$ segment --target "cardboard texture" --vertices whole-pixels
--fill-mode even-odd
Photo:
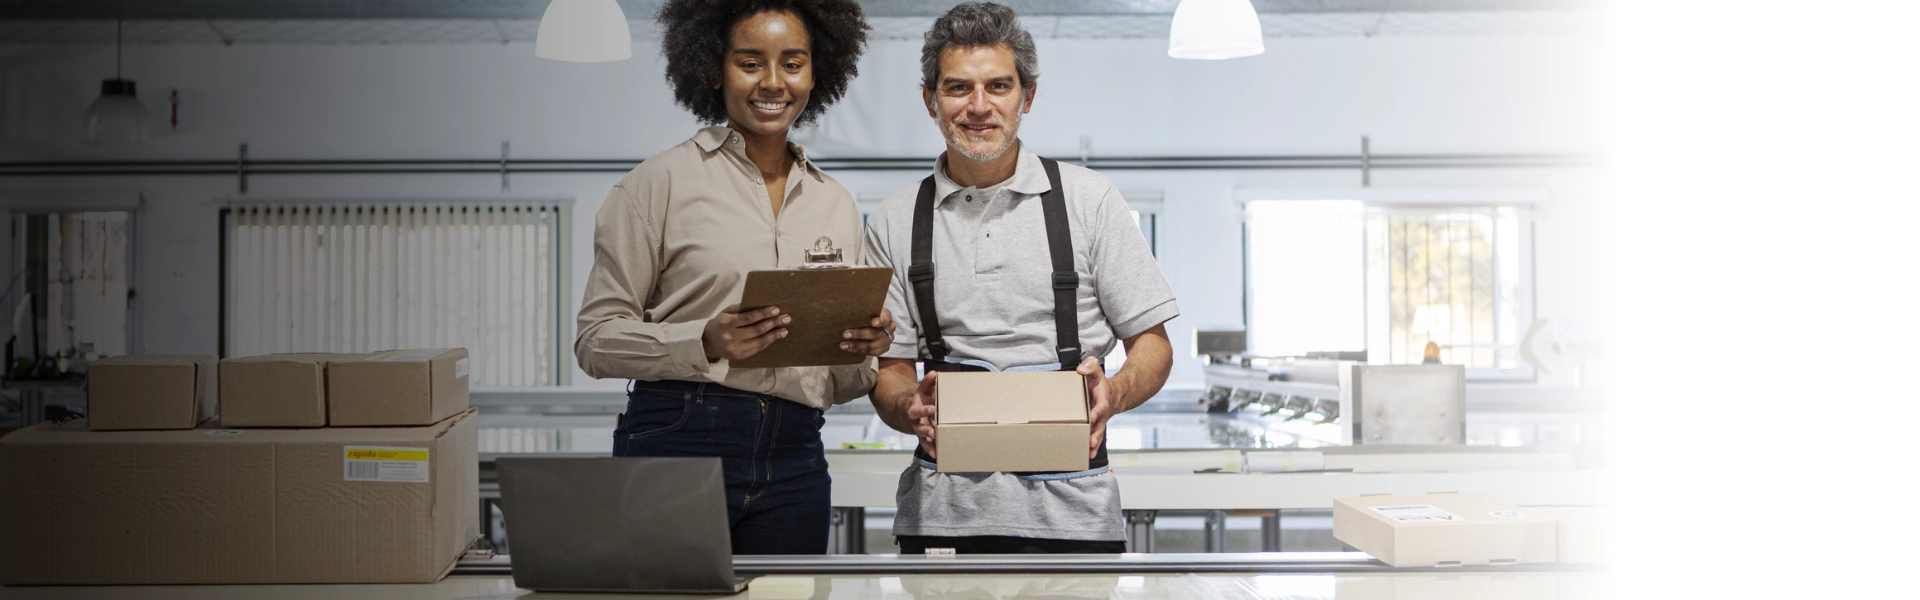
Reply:
[[[936,379],[936,460],[939,472],[994,472],[1079,471],[1088,469],[1090,426],[1088,419],[1088,392],[1082,376],[1070,371],[1046,372],[942,372]]]
[[[1416,495],[1374,495],[1334,499],[1333,537],[1395,567],[1453,566],[1553,562],[1557,559],[1557,520],[1482,494],[1435,493]]]
[[[172,429],[190,429],[212,418],[218,409],[218,358],[210,354],[185,355],[126,355],[99,360],[91,364],[87,376],[87,408],[90,428],[95,430]]]
[[[1557,544],[1558,562],[1568,564],[1595,564],[1604,562],[1609,552],[1607,514],[1605,509],[1597,507],[1527,507],[1526,511],[1555,519],[1557,523]]]
[[[226,427],[320,427],[328,425],[326,370],[331,362],[359,358],[361,354],[326,354],[292,353],[224,359],[220,363],[221,424]]]
[[[328,364],[328,423],[333,426],[409,426],[432,424],[469,407],[469,355],[464,348],[383,351]]]
[[[430,427],[401,428],[232,430],[211,424],[189,431],[89,432],[83,423],[41,424],[0,439],[0,515],[0,540],[0,584],[432,583],[445,575],[478,535],[477,418],[469,410]]]
[[[859,364],[868,356],[839,349],[844,330],[865,327],[880,314],[892,272],[888,267],[855,267],[850,268],[756,270],[748,273],[740,304],[743,312],[774,305],[793,318],[787,337],[776,341],[753,356],[730,362],[730,368],[795,367]]]

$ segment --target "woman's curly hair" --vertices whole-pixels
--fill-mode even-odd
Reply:
[[[867,25],[857,0],[668,0],[654,17],[663,34],[662,52],[667,61],[666,78],[674,90],[675,99],[703,123],[724,124],[728,118],[722,90],[715,88],[722,80],[725,55],[735,25],[744,18],[766,11],[788,11],[800,18],[809,38],[813,86],[808,102],[793,124],[797,127],[814,122],[826,108],[840,98],[858,72],[857,63],[865,48]]]

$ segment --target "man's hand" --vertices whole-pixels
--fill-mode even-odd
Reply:
[[[779,339],[786,337],[788,331],[783,327],[791,322],[791,315],[780,315],[778,307],[769,307],[741,313],[737,303],[722,309],[720,313],[706,323],[702,338],[703,349],[709,360],[725,359],[730,360],[740,360],[754,355]]]
[[[840,349],[869,356],[880,356],[889,350],[893,339],[894,324],[890,311],[883,308],[881,314],[870,322],[870,327],[844,330]]]
[[[927,372],[915,391],[912,404],[908,408],[907,415],[912,421],[915,434],[929,455],[937,459],[937,453],[935,445],[935,428],[937,424],[935,383],[938,373]]]
[[[1097,358],[1089,356],[1075,369],[1086,381],[1092,397],[1088,413],[1091,430],[1089,458],[1095,457],[1105,438],[1107,422],[1111,416],[1124,410],[1119,405],[1119,400],[1124,397],[1116,380],[1107,378],[1103,367]]]

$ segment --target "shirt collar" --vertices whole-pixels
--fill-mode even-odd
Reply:
[[[1010,198],[1018,200],[1025,196],[1038,196],[1051,190],[1051,186],[1039,157],[1026,149],[1024,143],[1020,143],[1016,163],[1015,174],[1000,185],[1013,193]],[[936,207],[965,187],[952,181],[946,174],[948,154],[943,152],[936,160],[935,177]]]
[[[725,126],[712,126],[701,129],[691,140],[703,151],[710,153],[724,148],[733,153],[744,161],[746,157],[743,147],[733,141],[741,138],[738,133]],[[808,157],[803,147],[789,140],[788,147],[796,158],[795,164],[801,166],[804,171],[815,178],[820,178],[825,175]]]

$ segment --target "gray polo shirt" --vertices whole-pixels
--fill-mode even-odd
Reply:
[[[1051,261],[1039,196],[1051,188],[1039,158],[1021,147],[1015,174],[1003,184],[984,189],[963,188],[946,177],[944,154],[936,165],[933,257],[939,326],[950,351],[947,360],[1001,370],[1057,370]],[[998,535],[1081,540],[1124,540],[1117,484],[1109,472],[1073,478],[1021,477],[1006,473],[941,474],[916,464],[901,474],[895,535],[975,536]],[[1120,339],[1135,336],[1178,315],[1174,295],[1120,193],[1108,178],[1076,165],[1061,163],[1060,169],[1079,284],[1076,309],[1083,356],[1105,356]],[[906,274],[911,261],[913,213],[919,182],[892,193],[868,220],[868,263],[895,268],[886,306],[895,315],[896,339],[886,358],[917,359],[924,353],[918,309]]]
[[[1039,197],[1051,188],[1038,156],[1021,148],[1015,174],[1003,184],[987,189],[963,188],[946,177],[944,154],[936,167],[933,262],[936,276],[934,287],[942,334],[950,349],[949,362],[983,362],[1001,368],[1057,365],[1050,255]],[[1081,166],[1060,163],[1076,269],[1080,278],[1076,308],[1083,356],[1104,356],[1122,339],[1139,334],[1178,315],[1174,295],[1121,195],[1109,178]],[[869,264],[895,268],[886,305],[896,319],[896,339],[884,358],[916,359],[922,355],[921,325],[907,271],[911,261],[912,218],[919,182],[892,193],[867,221]]]

